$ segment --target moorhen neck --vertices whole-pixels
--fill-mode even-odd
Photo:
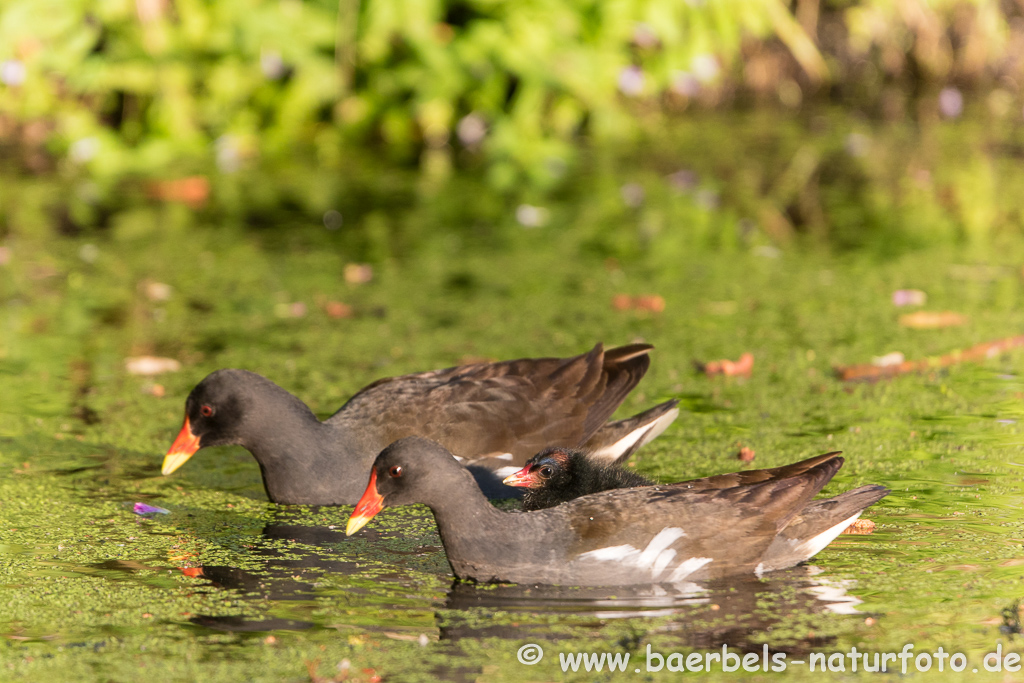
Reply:
[[[238,444],[251,452],[258,461],[267,495],[275,503],[322,505],[353,504],[358,500],[375,455],[386,445],[404,436],[421,435],[437,440],[479,472],[502,472],[499,478],[520,467],[531,454],[548,445],[583,446],[596,458],[614,462],[625,458],[662,432],[678,416],[677,400],[665,402],[628,419],[606,422],[648,369],[651,345],[635,344],[609,349],[596,345],[590,352],[569,358],[539,358],[475,364],[379,380],[362,389],[332,416],[322,423],[302,401],[264,377],[245,370],[225,369],[212,372],[195,387],[187,399],[185,424],[166,455],[162,471],[166,476],[182,466],[200,447]]]
[[[421,503],[431,507],[453,572],[460,578],[478,581],[575,585],[614,585],[691,582],[780,569],[810,558],[822,549],[868,507],[889,492],[882,486],[867,486],[828,500],[810,502],[844,462],[836,453],[793,465],[794,476],[763,476],[762,480],[724,488],[701,489],[684,485],[659,485],[606,491],[578,498],[553,508],[527,512],[504,512],[489,504],[468,474],[439,443],[413,436],[389,445],[375,460],[365,492],[349,519],[347,534],[355,533],[385,506]],[[785,539],[781,534],[796,521],[806,533]]]
[[[521,509],[529,511],[549,508],[581,496],[613,489],[655,485],[655,481],[611,463],[602,463],[588,458],[584,451],[578,449],[550,448],[539,453],[526,462],[522,469],[506,478],[503,483],[510,486],[524,487]]]

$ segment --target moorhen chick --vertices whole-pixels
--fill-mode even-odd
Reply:
[[[866,486],[827,500],[811,502],[812,497],[834,476],[844,461],[835,453],[793,465],[793,476],[781,476],[782,469],[760,476],[761,480],[722,488],[704,488],[681,485],[659,485],[604,491],[579,498],[548,509],[526,512],[506,512],[493,507],[475,486],[471,477],[442,445],[420,437],[408,437],[389,445],[375,460],[366,490],[351,516],[345,532],[354,534],[385,506],[423,503],[432,509],[451,568],[457,577],[482,582],[504,582],[567,585],[614,585],[691,582],[781,569],[810,558],[824,547],[867,508],[889,492],[882,486]],[[786,537],[785,530],[797,520],[803,533]]]
[[[497,482],[547,445],[584,446],[597,460],[621,461],[662,432],[678,416],[677,400],[665,402],[628,419],[605,423],[648,369],[650,344],[633,344],[606,350],[598,343],[590,352],[569,358],[538,358],[466,365],[435,371],[382,379],[363,388],[332,416],[321,422],[301,400],[262,376],[245,370],[225,369],[212,372],[194,388],[187,399],[184,425],[165,457],[161,473],[168,475],[180,467],[201,447],[238,444],[251,452],[258,461],[267,495],[275,503],[321,505],[353,504],[358,500],[374,457],[387,445],[404,436],[421,435],[440,441],[479,475]]]
[[[613,489],[655,485],[655,481],[612,463],[602,463],[588,458],[583,450],[552,447],[539,453],[526,462],[523,468],[504,479],[503,483],[509,486],[526,488],[521,503],[522,510],[528,511],[549,508],[581,496]]]

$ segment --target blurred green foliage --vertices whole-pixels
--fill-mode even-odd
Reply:
[[[1019,112],[1019,83],[1024,74],[1024,29],[1019,6],[990,0],[828,0],[740,0],[724,1],[630,0],[461,1],[413,0],[0,0],[0,150],[32,171],[59,170],[107,181],[132,175],[171,176],[218,166],[223,173],[304,153],[323,169],[337,169],[348,163],[356,149],[382,150],[390,160],[418,166],[426,178],[444,179],[455,164],[481,169],[495,188],[554,187],[575,164],[579,140],[626,141],[691,107],[720,107],[757,98],[795,107],[810,97],[849,97],[894,119],[907,113],[904,93],[924,83],[992,86],[999,92],[992,106]]]

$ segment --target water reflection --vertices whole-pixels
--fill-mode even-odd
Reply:
[[[847,585],[829,579],[815,566],[802,566],[757,578],[753,576],[714,582],[604,588],[506,584],[480,585],[454,580],[443,596],[422,587],[404,565],[410,557],[434,556],[444,551],[436,545],[410,545],[399,530],[370,531],[361,544],[345,537],[342,529],[300,524],[283,512],[263,528],[262,539],[251,552],[264,563],[258,570],[221,566],[204,566],[202,577],[208,580],[210,589],[242,592],[252,611],[242,616],[192,616],[191,624],[235,633],[332,627],[391,633],[402,628],[380,614],[433,613],[433,627],[442,641],[486,638],[560,640],[580,637],[629,620],[643,620],[643,632],[669,634],[680,644],[697,649],[723,645],[756,651],[773,629],[827,615],[855,615],[860,600],[847,592]],[[311,617],[318,599],[342,600],[349,615],[362,606],[374,618],[360,624],[333,624],[328,616]],[[782,650],[800,652],[830,644],[834,639],[827,628],[819,628]],[[411,619],[413,629],[430,630],[429,621]],[[372,546],[374,555],[368,562],[364,551]],[[302,619],[296,611],[305,611],[311,618]]]
[[[444,609],[437,614],[442,640],[494,637],[516,640],[560,640],[579,637],[582,631],[593,631],[617,620],[645,619],[644,633],[669,633],[679,645],[695,648],[710,648],[725,645],[745,650],[758,650],[771,630],[818,614],[855,614],[859,599],[848,594],[845,586],[822,578],[818,567],[806,566],[770,574],[760,579],[753,576],[699,584],[634,586],[609,588],[507,585],[486,586],[457,582],[451,588]],[[830,644],[835,638],[823,632],[779,650],[799,652]],[[549,618],[553,613],[562,617],[553,629]],[[486,616],[500,614],[499,619],[488,622]]]

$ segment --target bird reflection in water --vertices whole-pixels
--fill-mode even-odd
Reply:
[[[609,587],[571,587],[511,584],[481,585],[455,580],[444,596],[429,591],[408,595],[414,580],[408,566],[444,550],[430,536],[422,546],[410,545],[400,530],[368,531],[363,543],[354,545],[341,529],[297,523],[286,510],[265,526],[252,552],[265,563],[259,572],[224,566],[203,566],[202,575],[211,589],[236,591],[252,599],[252,613],[244,616],[194,616],[190,621],[195,625],[226,632],[246,633],[337,626],[314,618],[296,618],[295,612],[314,609],[314,601],[340,586],[335,581],[325,590],[321,577],[364,577],[371,568],[373,580],[343,585],[347,610],[358,610],[361,603],[370,617],[384,610],[434,611],[437,637],[445,641],[485,638],[561,640],[595,635],[595,631],[630,620],[644,620],[643,634],[668,634],[680,647],[715,648],[725,643],[741,650],[758,650],[772,628],[807,622],[816,615],[814,632],[778,650],[795,654],[830,645],[837,622],[828,620],[825,615],[854,615],[860,600],[847,592],[847,583],[829,579],[817,566],[805,565],[763,575],[692,584]],[[394,624],[383,623],[358,626],[365,631],[393,631]],[[375,556],[369,560],[359,554],[371,545]],[[403,599],[390,599],[401,592]]]

